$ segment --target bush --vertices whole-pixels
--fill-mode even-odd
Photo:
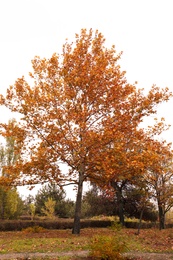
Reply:
[[[81,220],[81,228],[86,228],[90,227],[93,228],[91,227],[104,228],[110,226],[111,226],[112,222],[108,220],[107,221],[105,220]]]
[[[45,232],[45,230],[47,230],[42,227],[38,226],[34,226],[32,227],[28,227],[24,229],[22,229],[22,232],[27,233],[40,233]]]
[[[110,236],[105,236],[99,235],[101,236],[96,236],[91,240],[90,249],[90,255],[93,259],[108,260],[116,260],[114,259],[120,260],[124,259],[123,255],[121,254],[127,250],[125,243],[126,242],[121,241],[119,238],[114,235]]]
[[[114,223],[113,221],[110,228],[114,231],[120,231],[122,228],[122,224],[118,222],[114,221]]]

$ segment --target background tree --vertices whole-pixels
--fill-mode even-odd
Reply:
[[[35,208],[35,200],[35,199],[33,195],[29,194],[23,201],[24,205],[23,212],[23,216],[24,214],[26,218],[28,215],[32,215],[31,212],[31,207],[33,207],[29,205],[33,204]],[[35,213],[35,209],[34,210],[34,215]]]
[[[160,142],[156,140],[153,140],[149,139],[148,142],[148,149],[145,151],[146,155],[146,159],[148,155],[148,160],[150,159],[149,164],[146,164],[146,171],[145,180],[143,180],[147,183],[148,187],[152,192],[153,197],[156,201],[158,206],[159,216],[160,229],[164,229],[165,227],[165,216],[168,211],[173,207],[173,156],[171,148],[171,144],[168,144],[164,141]]]
[[[23,212],[24,204],[17,191],[15,188],[12,188],[8,189],[1,186],[0,189],[0,218],[3,219],[17,219]]]
[[[35,197],[36,212],[37,214],[41,214],[42,213],[42,209],[44,206],[46,201],[50,198],[56,202],[55,209],[56,207],[55,213],[58,214],[59,214],[58,209],[60,205],[60,208],[63,207],[63,202],[65,198],[66,194],[64,190],[59,188],[56,184],[52,184],[48,183],[49,184],[45,185],[39,189]]]
[[[118,213],[121,225],[124,225],[125,203],[125,197],[126,190],[130,184],[141,189],[145,187],[151,192],[151,188],[146,183],[148,169],[151,169],[151,165],[155,165],[155,169],[161,170],[164,167],[161,167],[161,163],[163,163],[163,157],[168,159],[167,154],[171,154],[170,146],[168,150],[162,149],[162,156],[160,156],[159,160],[156,160],[155,149],[151,144],[156,142],[156,138],[160,138],[159,136],[163,131],[167,129],[167,124],[166,126],[163,118],[158,123],[157,119],[152,128],[151,126],[147,129],[140,129],[139,126],[141,125],[137,125],[125,135],[125,134],[119,139],[112,140],[112,143],[107,151],[106,150],[105,157],[106,159],[102,165],[102,169],[99,165],[99,170],[102,174],[103,186],[107,183],[108,189],[113,188],[116,194],[116,199],[118,207]],[[157,141],[158,145],[162,146],[161,141]],[[110,174],[106,174],[107,171]]]
[[[29,206],[29,213],[31,216],[31,220],[33,220],[35,215],[35,204],[34,203],[30,203]]]
[[[114,199],[115,198],[111,199],[106,195],[105,191],[100,189],[96,186],[94,185],[93,187],[84,194],[82,202],[82,217],[90,217],[102,215],[107,216],[111,216],[115,215],[115,209],[116,207]]]
[[[1,128],[0,129],[0,134],[4,139],[4,143],[5,144],[1,145],[0,152],[0,166],[1,172],[0,185],[7,187],[15,186],[15,188],[18,184],[22,185],[20,171],[18,168],[18,163],[22,155],[22,147],[23,141],[25,137],[24,134],[24,130],[19,127],[19,125],[15,119],[10,119],[7,124],[0,124]]]
[[[74,202],[69,199],[66,199],[66,194],[64,190],[55,184],[49,184],[51,183],[48,184],[43,186],[37,193],[35,197],[36,214],[41,215],[43,214],[42,210],[45,206],[45,201],[49,201],[48,200],[50,197],[54,202],[55,200],[55,215],[56,215],[63,218],[66,217],[74,217]]]
[[[141,185],[143,186],[137,186],[131,185],[127,186],[125,191],[124,198],[125,202],[124,204],[124,208],[125,216],[130,217],[135,217],[135,218],[147,221],[151,221],[153,222],[157,220],[158,218],[158,214],[155,203],[153,202],[152,202],[151,198],[152,194],[151,191],[148,191],[148,188],[149,187]]]
[[[27,82],[24,77],[17,79],[14,85],[9,87],[6,97],[1,96],[1,103],[13,111],[20,113],[22,117],[21,129],[24,130],[26,139],[22,140],[22,145],[25,156],[21,159],[14,172],[21,172],[27,176],[26,181],[30,177],[29,183],[55,182],[60,185],[69,184],[71,183],[76,184],[77,188],[73,233],[78,235],[80,231],[80,222],[83,182],[87,180],[102,181],[101,174],[99,169],[104,168],[106,176],[110,174],[107,153],[113,140],[120,140],[125,136],[135,135],[134,130],[141,122],[143,117],[155,113],[155,109],[158,103],[169,100],[170,93],[167,88],[162,90],[153,86],[146,97],[141,90],[137,90],[135,85],[128,84],[125,76],[125,72],[122,72],[118,64],[121,54],[117,54],[113,45],[110,49],[105,47],[105,40],[102,34],[97,31],[95,32],[82,29],[80,35],[76,35],[75,43],[70,44],[67,42],[63,45],[62,56],[55,54],[49,59],[37,57],[32,61],[33,71],[30,75],[33,80],[30,86]],[[65,163],[68,167],[67,174],[60,170],[59,163]],[[38,143],[32,140],[38,140]]]
[[[151,199],[151,195],[152,195],[151,191],[148,191],[148,185],[144,186],[143,181],[141,184],[139,180],[136,185],[128,183],[123,188],[122,197],[123,195],[123,213],[124,217],[142,219],[146,221],[156,221],[158,218],[158,214],[155,203]],[[117,198],[115,190],[109,186],[107,189],[102,189],[93,184],[91,189],[86,192],[83,197],[82,204],[82,217],[90,217],[102,215],[107,216],[115,216],[119,215],[119,205],[117,201]]]
[[[137,187],[141,181],[144,173],[145,166],[144,168],[143,155],[144,157],[143,151],[145,144],[144,140],[145,140],[147,134],[141,129],[137,129],[135,125],[131,131],[129,128],[129,133],[122,135],[121,139],[117,139],[113,140],[110,146],[106,151],[105,155],[107,160],[104,161],[103,168],[99,167],[99,169],[102,174],[103,184],[100,182],[101,185],[107,189],[113,189],[117,207],[117,215],[118,213],[120,224],[124,225],[126,194],[129,188],[133,186]],[[144,163],[147,164],[147,159]],[[106,174],[107,171],[110,174]]]
[[[18,193],[16,188],[14,187],[10,187],[10,183],[14,177],[14,175],[9,175],[6,169],[14,166],[16,162],[20,155],[16,152],[18,151],[19,153],[19,146],[15,134],[17,127],[17,122],[13,119],[8,122],[7,128],[10,130],[4,135],[4,144],[0,144],[0,174],[1,178],[0,178],[2,182],[0,182],[0,217],[3,218],[15,218],[19,217],[22,213],[23,207],[23,202]],[[7,182],[6,184],[6,180],[8,180]]]
[[[55,217],[55,207],[56,201],[54,200],[50,197],[49,196],[46,202],[45,200],[44,207],[42,209],[42,213],[49,218],[52,219]]]

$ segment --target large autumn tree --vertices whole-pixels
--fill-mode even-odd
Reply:
[[[37,56],[32,60],[33,72],[30,73],[31,81],[27,82],[24,77],[17,79],[14,85],[8,88],[6,97],[1,96],[1,103],[12,111],[17,112],[21,114],[21,127],[25,132],[25,139],[23,142],[23,156],[20,160],[17,166],[18,172],[22,173],[28,177],[22,181],[30,179],[30,183],[42,183],[48,181],[55,182],[60,185],[71,183],[77,184],[76,207],[74,221],[73,233],[77,235],[80,231],[80,219],[83,182],[88,180],[99,181],[99,169],[103,168],[101,164],[104,163],[104,170],[107,162],[110,158],[105,156],[111,145],[113,140],[117,140],[117,149],[121,149],[121,141],[122,137],[133,134],[133,129],[136,129],[144,117],[154,113],[157,105],[163,101],[168,101],[170,94],[168,89],[160,89],[154,86],[150,90],[147,96],[144,95],[142,90],[137,90],[135,85],[128,84],[125,75],[118,64],[121,54],[117,54],[114,45],[109,49],[105,47],[105,40],[102,34],[97,31],[82,29],[80,35],[76,34],[75,43],[70,43],[66,42],[63,46],[62,55],[54,54],[50,59],[42,58]],[[59,167],[60,163],[68,166],[66,172]],[[104,173],[109,175],[109,170]]]

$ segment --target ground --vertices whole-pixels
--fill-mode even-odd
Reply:
[[[88,242],[94,235],[108,235],[113,231],[108,228],[87,228],[81,230],[80,236],[75,236],[71,234],[71,230],[43,230],[39,233],[28,233],[25,231],[0,232],[0,260],[27,260],[31,259],[36,260],[46,259],[53,260],[90,260],[88,248]],[[122,229],[119,234],[121,239],[123,236],[127,240],[129,251],[125,255],[128,260],[132,259],[139,260],[173,260],[173,234],[172,229],[168,229],[160,231],[157,229],[148,229],[142,230],[138,236],[134,229]]]
[[[69,251],[71,252],[61,253],[15,253],[0,255],[0,259],[3,260],[27,260],[34,259],[32,260],[41,259],[46,259],[57,260],[63,257],[70,257],[67,259],[72,260],[78,260],[76,259],[83,260],[91,260],[90,256],[89,258],[88,255],[88,251],[81,251],[77,252]],[[132,259],[137,260],[173,260],[173,254],[169,253],[144,253],[138,252],[140,253],[135,252],[131,253],[125,254],[128,258],[128,260]]]

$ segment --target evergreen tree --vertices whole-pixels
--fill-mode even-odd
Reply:
[[[42,209],[45,208],[45,202],[49,200],[47,199],[53,199],[51,200],[55,201],[55,215],[59,216],[60,217],[73,217],[74,213],[74,202],[68,199],[69,200],[65,200],[66,194],[64,190],[59,188],[56,184],[49,184],[51,183],[48,184],[43,186],[38,192],[35,197],[36,214],[42,215],[43,213]]]

